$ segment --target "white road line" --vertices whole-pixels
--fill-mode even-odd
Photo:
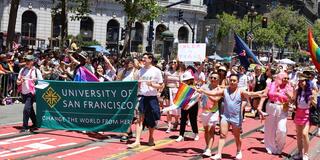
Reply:
[[[5,141],[9,142],[21,139],[30,137],[32,135],[28,135],[26,136],[25,136],[14,138],[7,140]]]
[[[32,152],[36,151],[38,151],[33,149],[31,150],[27,150],[18,152],[12,153],[1,155],[0,156],[0,157],[4,157],[16,155],[21,154]]]
[[[36,138],[23,140],[15,141],[11,139],[9,140],[0,142],[1,145],[4,145],[17,143],[26,142],[38,140],[44,140],[50,138],[48,137],[43,137],[41,138]],[[17,140],[16,138],[15,140]]]
[[[0,155],[3,154],[8,153],[14,151],[16,151],[24,149],[24,147],[20,147],[16,148],[9,150],[1,152],[0,151]]]
[[[57,140],[55,139],[51,139],[47,140],[39,142],[40,143],[46,143],[51,142]]]
[[[8,132],[10,133],[0,134],[0,137],[14,134],[19,133],[17,132]]]
[[[81,153],[92,150],[99,148],[101,147],[91,147],[93,148],[89,148],[75,152],[60,156],[56,157],[58,158],[62,158],[73,155]]]
[[[61,144],[57,146],[59,147],[63,147],[72,145],[76,145],[77,143],[71,142],[72,143]]]

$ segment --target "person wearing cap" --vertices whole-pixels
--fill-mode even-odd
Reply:
[[[139,111],[139,116],[136,123],[136,137],[135,142],[127,146],[129,150],[130,149],[140,147],[140,141],[142,129],[144,125],[149,128],[149,135],[148,146],[155,146],[153,134],[158,120],[160,120],[160,111],[159,102],[157,97],[158,93],[158,90],[163,88],[163,79],[161,71],[153,65],[154,57],[152,53],[144,53],[142,59],[144,66],[139,70],[138,77],[138,85],[139,87],[138,92],[138,96],[140,97],[138,109]]]
[[[180,142],[184,140],[184,136],[185,130],[187,124],[188,116],[189,118],[193,133],[193,138],[195,141],[199,140],[198,129],[197,121],[198,113],[198,103],[199,97],[200,95],[196,92],[191,96],[190,100],[191,98],[190,102],[187,105],[186,109],[181,109],[181,113],[180,126],[179,136],[176,140],[176,142]],[[186,71],[182,76],[181,81],[186,84],[190,86],[194,86],[196,85],[195,82],[194,77],[190,71]]]
[[[91,62],[90,58],[88,57],[88,53],[84,51],[81,51],[77,56],[78,59],[76,59],[76,58],[72,56],[74,55],[69,54],[69,59],[70,57],[71,62],[77,65],[74,70],[73,76],[73,80],[75,80],[76,76],[79,71],[80,67],[84,67],[93,74],[95,74],[95,70],[92,65]]]
[[[309,159],[308,155],[309,147],[310,140],[309,142],[309,109],[311,105],[312,101],[312,95],[317,93],[313,90],[312,91],[311,81],[309,80],[308,79],[306,75],[302,74],[300,74],[298,78],[298,88],[295,90],[293,98],[295,100],[296,104],[296,112],[294,120],[294,122],[296,125],[297,139],[298,153],[293,156],[294,159],[300,159],[307,160]]]
[[[203,93],[209,96],[218,97],[216,96],[223,97],[224,103],[224,107],[222,115],[221,113],[220,128],[220,137],[218,145],[218,153],[214,156],[210,158],[217,160],[222,158],[222,150],[225,144],[225,141],[227,137],[228,131],[230,126],[232,126],[232,133],[233,133],[237,148],[236,159],[242,159],[241,144],[242,144],[240,135],[241,127],[242,123],[241,108],[242,99],[250,97],[253,97],[262,96],[263,92],[264,91],[254,92],[249,92],[242,90],[238,89],[238,84],[239,78],[237,74],[231,74],[229,79],[230,83],[229,82],[229,87],[220,89],[219,91],[210,91],[204,90],[201,88],[196,90],[200,93]]]
[[[37,127],[37,122],[35,112],[33,106],[34,101],[35,103],[35,82],[38,80],[43,80],[43,78],[40,70],[35,67],[34,66],[34,59],[35,59],[33,55],[28,55],[25,57],[26,63],[26,65],[20,71],[18,75],[17,84],[19,86],[21,86],[21,93],[24,105],[23,116],[23,124],[21,132],[28,132],[29,130],[28,122],[30,118],[33,124],[31,128],[32,129],[36,129]]]

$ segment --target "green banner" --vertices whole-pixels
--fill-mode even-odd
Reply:
[[[135,107],[137,103],[137,89],[138,85],[137,81],[121,82],[102,82],[98,83],[86,82],[75,82],[53,81],[39,81],[36,91],[36,101],[38,126],[43,128],[86,131],[95,131],[126,132],[132,121]]]

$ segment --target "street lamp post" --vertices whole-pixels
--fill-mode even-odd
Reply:
[[[31,43],[31,29],[32,23],[28,23],[28,28],[29,26],[28,31],[28,44],[30,47]]]
[[[250,49],[252,50],[253,34],[253,22],[257,15],[258,14],[255,10],[255,8],[253,4],[250,8],[250,11],[248,13],[248,21],[250,21],[250,31],[247,38],[248,38],[249,46],[250,44]]]

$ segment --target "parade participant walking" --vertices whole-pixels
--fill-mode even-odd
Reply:
[[[218,91],[208,91],[201,89],[198,90],[198,92],[202,92],[210,96],[220,96],[224,98],[224,108],[223,112],[221,116],[220,128],[221,134],[220,132],[220,137],[218,145],[218,153],[214,156],[210,158],[217,160],[222,158],[222,149],[223,149],[228,132],[230,126],[232,126],[232,132],[234,136],[237,148],[236,159],[242,159],[241,145],[241,141],[240,134],[242,120],[241,111],[241,107],[242,99],[249,97],[254,97],[259,96],[263,93],[262,91],[258,92],[249,92],[242,90],[238,89],[238,83],[239,79],[237,74],[231,74],[229,79],[230,83],[229,82],[229,87],[222,89]]]
[[[296,107],[296,112],[294,120],[295,125],[296,124],[297,139],[298,153],[292,157],[295,159],[300,159],[307,160],[309,159],[308,154],[310,141],[309,138],[309,109],[311,105],[312,99],[312,89],[311,82],[304,74],[298,76],[298,87],[294,95],[294,99],[296,103],[297,109]]]
[[[193,133],[193,138],[195,141],[199,140],[198,129],[197,121],[198,113],[198,99],[199,95],[198,93],[194,93],[191,97],[190,99],[192,99],[190,101],[187,105],[186,109],[181,109],[181,113],[180,128],[179,136],[176,140],[176,142],[180,142],[184,140],[184,136],[185,130],[187,123],[188,117],[189,117]],[[190,86],[194,86],[196,85],[194,79],[194,77],[190,71],[186,71],[182,76],[182,82]]]
[[[212,146],[214,141],[215,127],[219,119],[219,112],[218,108],[219,108],[218,103],[221,97],[214,97],[203,95],[202,94],[201,98],[203,110],[202,115],[202,121],[205,132],[204,131],[206,146],[203,155],[210,157],[211,156]],[[203,86],[202,89],[210,91],[217,91],[221,89],[219,86],[219,75],[217,72],[213,72],[209,77],[210,83],[206,85]]]
[[[141,68],[138,75],[139,83],[139,91],[138,93],[140,97],[139,106],[139,117],[136,123],[136,138],[134,143],[128,145],[128,148],[135,148],[140,146],[140,141],[143,124],[149,128],[149,138],[148,145],[153,146],[155,145],[153,136],[156,125],[158,120],[160,120],[160,112],[159,103],[157,97],[157,90],[162,88],[163,78],[160,70],[152,65],[153,61],[155,60],[153,54],[149,53],[145,53],[143,56],[144,67]]]
[[[173,60],[173,61],[169,63],[169,68],[168,70],[164,72],[164,75],[165,87],[162,93],[162,95],[164,98],[164,104],[165,106],[169,106],[173,104],[173,102],[172,100],[177,92],[180,79],[179,77],[178,68],[178,64],[177,60]],[[166,133],[167,133],[171,132],[172,126],[172,117],[176,118],[175,119],[175,124],[179,123],[178,122],[179,117],[180,113],[179,114],[179,109],[176,109],[168,111],[167,115],[167,119],[168,127],[166,131]],[[178,125],[173,125],[176,126]]]
[[[37,128],[37,124],[36,115],[33,106],[34,101],[35,103],[35,82],[38,80],[43,80],[42,75],[40,70],[34,67],[34,61],[35,57],[32,55],[28,55],[25,57],[26,63],[25,67],[20,70],[17,81],[17,86],[21,86],[21,90],[22,98],[24,103],[23,118],[23,124],[21,132],[27,132],[31,129],[31,131]],[[29,118],[31,118],[31,120],[33,124],[31,128],[30,129],[28,125]]]
[[[269,103],[268,101],[266,108],[266,111],[269,116],[266,117],[265,124],[265,130],[264,141],[266,149],[269,154],[281,154],[286,142],[287,128],[286,128],[288,112],[289,104],[290,100],[293,95],[293,90],[288,81],[289,79],[287,73],[281,71],[277,76],[274,82],[273,82],[265,89],[264,94],[268,96]]]

